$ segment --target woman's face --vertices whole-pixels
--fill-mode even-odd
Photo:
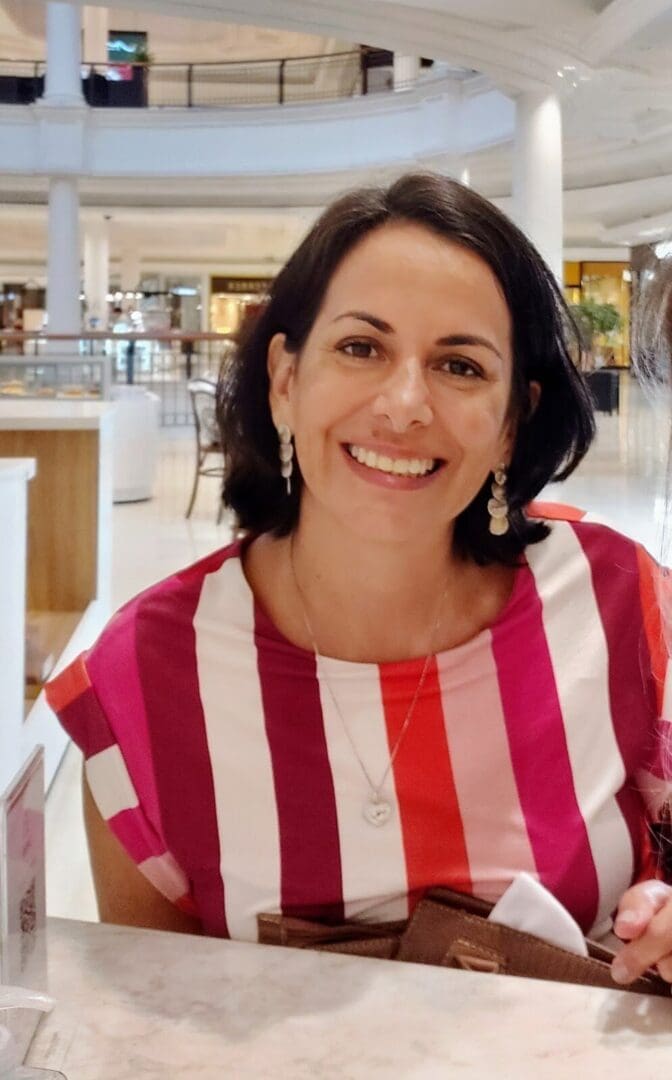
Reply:
[[[454,520],[473,499],[493,469],[510,458],[512,444],[509,408],[512,376],[512,329],[509,311],[498,282],[486,263],[472,252],[414,223],[391,223],[371,232],[344,258],[333,275],[313,327],[299,355],[286,352],[284,335],[275,335],[268,350],[273,422],[288,424],[294,436],[296,454],[305,483],[300,515],[318,515],[328,528],[343,526],[368,539],[399,541],[450,537]]]

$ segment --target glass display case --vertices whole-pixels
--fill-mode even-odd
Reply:
[[[105,400],[110,397],[110,358],[103,355],[85,356],[29,356],[0,353],[0,398],[20,398],[90,400]]]

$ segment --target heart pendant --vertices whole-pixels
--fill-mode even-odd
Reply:
[[[369,824],[379,827],[385,824],[390,817],[392,809],[390,804],[378,796],[370,796],[364,806],[363,813],[365,818]]]

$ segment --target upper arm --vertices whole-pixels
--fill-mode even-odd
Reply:
[[[109,827],[96,805],[84,772],[83,777],[83,811],[92,871],[100,918],[104,922],[189,933],[201,933],[201,925],[196,917],[183,912],[155,889],[133,861]]]

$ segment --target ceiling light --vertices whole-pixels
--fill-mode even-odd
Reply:
[[[558,70],[557,73],[558,77],[563,78],[564,78],[564,72],[560,70]]]

